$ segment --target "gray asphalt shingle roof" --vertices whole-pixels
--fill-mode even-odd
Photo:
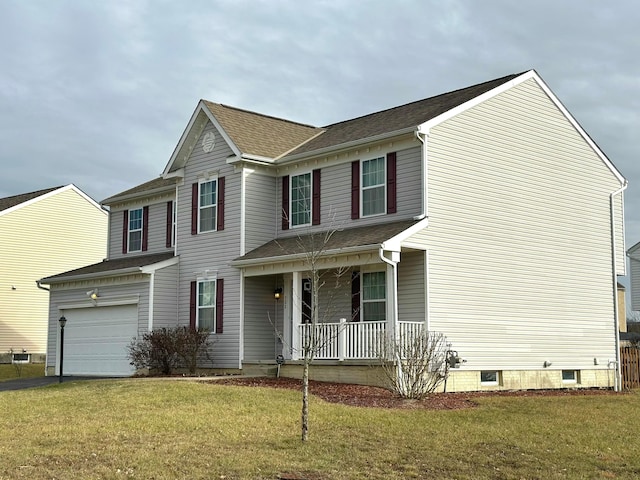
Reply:
[[[49,281],[62,281],[66,278],[90,274],[97,274],[114,271],[147,266],[175,257],[173,252],[165,252],[156,254],[132,256],[109,260],[104,260],[101,262],[69,271],[48,277],[42,280],[45,285]]]
[[[342,249],[365,246],[377,246],[405,230],[419,221],[411,219],[387,223],[339,230],[334,231],[329,240],[323,245],[326,232],[329,231],[275,239],[255,249],[241,257],[236,258],[233,262],[240,262],[253,260],[257,261],[276,257],[298,256],[310,251],[315,251],[321,248],[325,251],[333,253]]]
[[[18,205],[61,188],[63,186],[51,187],[53,188],[44,189],[28,193],[25,193],[4,198],[0,198],[0,211],[2,211]]]

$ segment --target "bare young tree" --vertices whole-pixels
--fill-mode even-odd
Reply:
[[[445,337],[442,333],[430,332],[422,328],[421,331],[388,336],[378,353],[380,367],[389,389],[403,398],[414,399],[420,399],[435,391],[438,386],[446,380],[450,363],[453,358]]]
[[[345,275],[350,271],[350,267],[328,267],[322,264],[334,236],[340,229],[334,228],[335,222],[331,221],[327,230],[317,231],[309,231],[296,235],[296,251],[301,252],[305,270],[304,274],[310,285],[310,295],[306,298],[296,298],[292,300],[300,302],[303,308],[302,322],[305,326],[297,353],[303,359],[302,384],[301,439],[307,442],[309,431],[309,375],[310,367],[316,355],[340,334],[340,330],[323,328],[323,324],[329,323],[341,313],[344,318],[344,312],[337,312],[336,305],[345,303],[338,300],[341,295],[351,298],[351,293],[344,279]],[[284,339],[281,333],[276,330],[276,334],[285,345]]]

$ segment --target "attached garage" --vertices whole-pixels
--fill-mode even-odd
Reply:
[[[135,370],[129,363],[127,347],[133,338],[137,336],[138,314],[138,308],[136,304],[70,309],[63,311],[66,318],[63,369],[64,375],[128,376],[133,374]]]

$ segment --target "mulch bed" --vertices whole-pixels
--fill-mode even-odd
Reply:
[[[526,397],[549,396],[619,395],[621,394],[607,389],[565,389],[543,390],[509,391],[479,392],[435,393],[421,400],[407,400],[400,398],[390,391],[380,387],[338,383],[310,381],[309,385],[311,393],[329,402],[361,407],[409,409],[449,410],[473,407],[477,405],[476,398],[490,396],[511,396]],[[230,377],[215,381],[220,384],[292,389],[301,390],[301,380],[286,378],[257,377],[253,378],[241,377],[237,378]]]

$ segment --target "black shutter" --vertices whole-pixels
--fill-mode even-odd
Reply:
[[[387,214],[396,213],[397,209],[397,183],[396,179],[397,175],[396,162],[396,152],[391,152],[387,154]]]
[[[320,225],[321,221],[321,215],[320,211],[321,205],[321,200],[320,196],[321,192],[321,169],[315,169],[312,173],[312,225]]]
[[[361,316],[360,313],[360,271],[352,271],[351,282],[352,304],[352,321],[356,322],[360,321]]]
[[[361,162],[357,161],[352,162],[351,197],[351,219],[358,219],[360,207],[359,203],[360,193],[360,163]]]
[[[282,179],[282,230],[288,230],[289,226],[289,176],[283,176]]]
[[[219,334],[223,333],[223,303],[224,283],[223,279],[216,279],[216,303],[215,307],[216,327],[216,333]]]
[[[168,201],[166,208],[166,247],[168,248],[172,247],[173,229],[173,201]]]
[[[195,236],[198,232],[198,224],[197,226],[198,219],[199,191],[199,187],[198,183],[192,183],[192,194],[191,217],[191,234]]]
[[[149,206],[143,206],[143,219],[142,242],[142,251],[147,251],[148,247],[148,232],[149,210]]]
[[[220,177],[217,181],[217,224],[216,229],[220,231],[220,230],[224,230],[225,203],[225,177]]]
[[[128,252],[128,210],[123,211],[123,226],[122,247],[122,253],[125,254]]]
[[[193,280],[190,284],[190,328],[194,330],[196,329],[196,320],[197,298],[197,282]]]

